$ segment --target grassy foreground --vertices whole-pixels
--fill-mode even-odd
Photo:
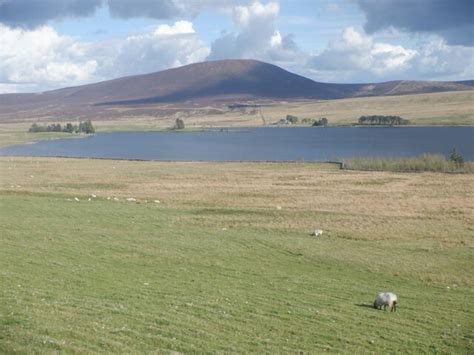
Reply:
[[[0,159],[0,271],[0,352],[105,352],[116,353],[159,352],[307,352],[380,353],[400,352],[423,353],[469,353],[473,351],[474,308],[473,243],[473,182],[471,176],[430,173],[414,174],[346,171],[324,164],[171,163],[4,157]],[[400,301],[400,309],[394,314],[369,308],[377,291],[396,291]],[[318,239],[309,235],[316,227],[325,231]]]

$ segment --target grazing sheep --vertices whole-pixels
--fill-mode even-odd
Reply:
[[[398,301],[397,297],[394,293],[388,292],[384,292],[382,293],[378,293],[374,302],[373,307],[380,310],[383,306],[385,311],[388,305],[389,309],[390,307],[391,312],[395,312]]]
[[[316,236],[321,236],[323,233],[323,231],[319,229],[315,229],[317,230],[314,230],[313,235]]]

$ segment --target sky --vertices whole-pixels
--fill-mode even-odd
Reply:
[[[233,59],[254,59],[268,62],[317,81],[343,83],[363,83],[396,80],[474,80],[474,0],[206,0],[0,0],[0,93],[37,92],[101,81],[131,75],[148,73],[208,60]]]

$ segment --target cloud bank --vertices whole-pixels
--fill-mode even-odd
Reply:
[[[40,83],[45,87],[53,87],[78,84],[88,81],[97,70],[98,62],[89,55],[87,45],[74,41],[71,37],[61,36],[49,27],[42,27],[33,31],[11,28],[0,25],[0,72],[0,81],[3,85],[4,92],[9,87],[18,89],[23,86],[28,89],[39,89],[33,84]]]
[[[394,45],[377,40],[372,36],[358,31],[351,26],[343,30],[340,37],[329,43],[327,48],[319,54],[310,57],[307,65],[312,77],[317,77],[324,81],[361,82],[367,82],[367,77],[374,81],[380,81],[404,79],[435,80],[460,80],[474,77],[474,48],[470,47],[448,45],[445,40],[439,38],[422,44],[417,48],[406,48],[400,45]]]
[[[231,9],[232,7],[241,3],[249,3],[250,0],[245,1],[241,0],[127,0],[0,0],[0,22],[11,27],[20,27],[32,29],[45,24],[50,20],[67,18],[68,17],[85,17],[93,15],[101,6],[107,6],[110,14],[114,17],[125,19],[137,17],[143,17],[157,19],[173,19],[179,17],[194,17],[201,11],[205,9]]]
[[[26,30],[18,28],[12,28],[0,25],[0,84],[0,92],[42,91],[67,86],[72,86],[124,76],[147,73],[202,61],[210,54],[210,48],[206,43],[198,38],[191,23],[186,21],[178,21],[171,25],[161,25],[149,32],[133,35],[121,40],[112,40],[96,43],[81,42],[71,37],[60,35],[50,26],[43,26],[33,30]]]
[[[93,15],[102,4],[104,0],[43,0],[39,1],[29,0],[0,0],[0,22],[8,26],[13,27],[34,28],[44,24],[49,20],[68,17],[85,17]]]
[[[436,34],[445,39],[448,44],[457,45],[474,46],[474,1],[470,0],[420,0],[416,1],[384,0],[357,0],[358,4],[366,16],[366,22],[364,28],[367,33],[372,34],[377,31],[392,27],[405,31],[415,33],[431,33]]]

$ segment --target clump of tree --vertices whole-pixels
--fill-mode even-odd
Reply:
[[[174,130],[175,129],[184,129],[185,127],[184,121],[182,119],[178,118],[177,118],[175,122]]]
[[[41,132],[45,132],[47,131],[47,127],[45,126],[41,126],[36,123],[33,123],[29,129],[28,132],[32,133]]]
[[[286,116],[286,120],[288,123],[295,124],[298,122],[298,117],[293,115],[289,115],[289,114]]]
[[[324,127],[328,125],[328,119],[324,117],[322,118],[321,118],[313,123],[312,126],[322,126]]]
[[[70,124],[72,123],[68,123],[64,126],[63,130],[64,132],[69,133],[76,133],[74,132],[78,131],[78,126],[76,125]]]
[[[463,156],[456,151],[456,149],[453,149],[450,153],[449,157],[449,161],[450,161],[457,167],[455,168],[460,168],[464,167],[464,160]]]
[[[88,121],[81,122],[77,125],[70,123],[68,123],[62,127],[59,123],[55,124],[43,125],[38,125],[37,123],[33,123],[27,132],[33,133],[42,132],[55,132],[76,133],[80,133],[91,134],[96,132],[90,120],[86,120]]]
[[[393,116],[375,115],[372,115],[368,116],[361,116],[358,121],[359,124],[364,125],[391,125],[389,126],[398,125],[406,125],[410,123],[410,121],[399,116]]]
[[[78,129],[79,133],[83,133],[90,134],[95,133],[95,130],[90,120],[88,120],[84,122],[80,122]]]

